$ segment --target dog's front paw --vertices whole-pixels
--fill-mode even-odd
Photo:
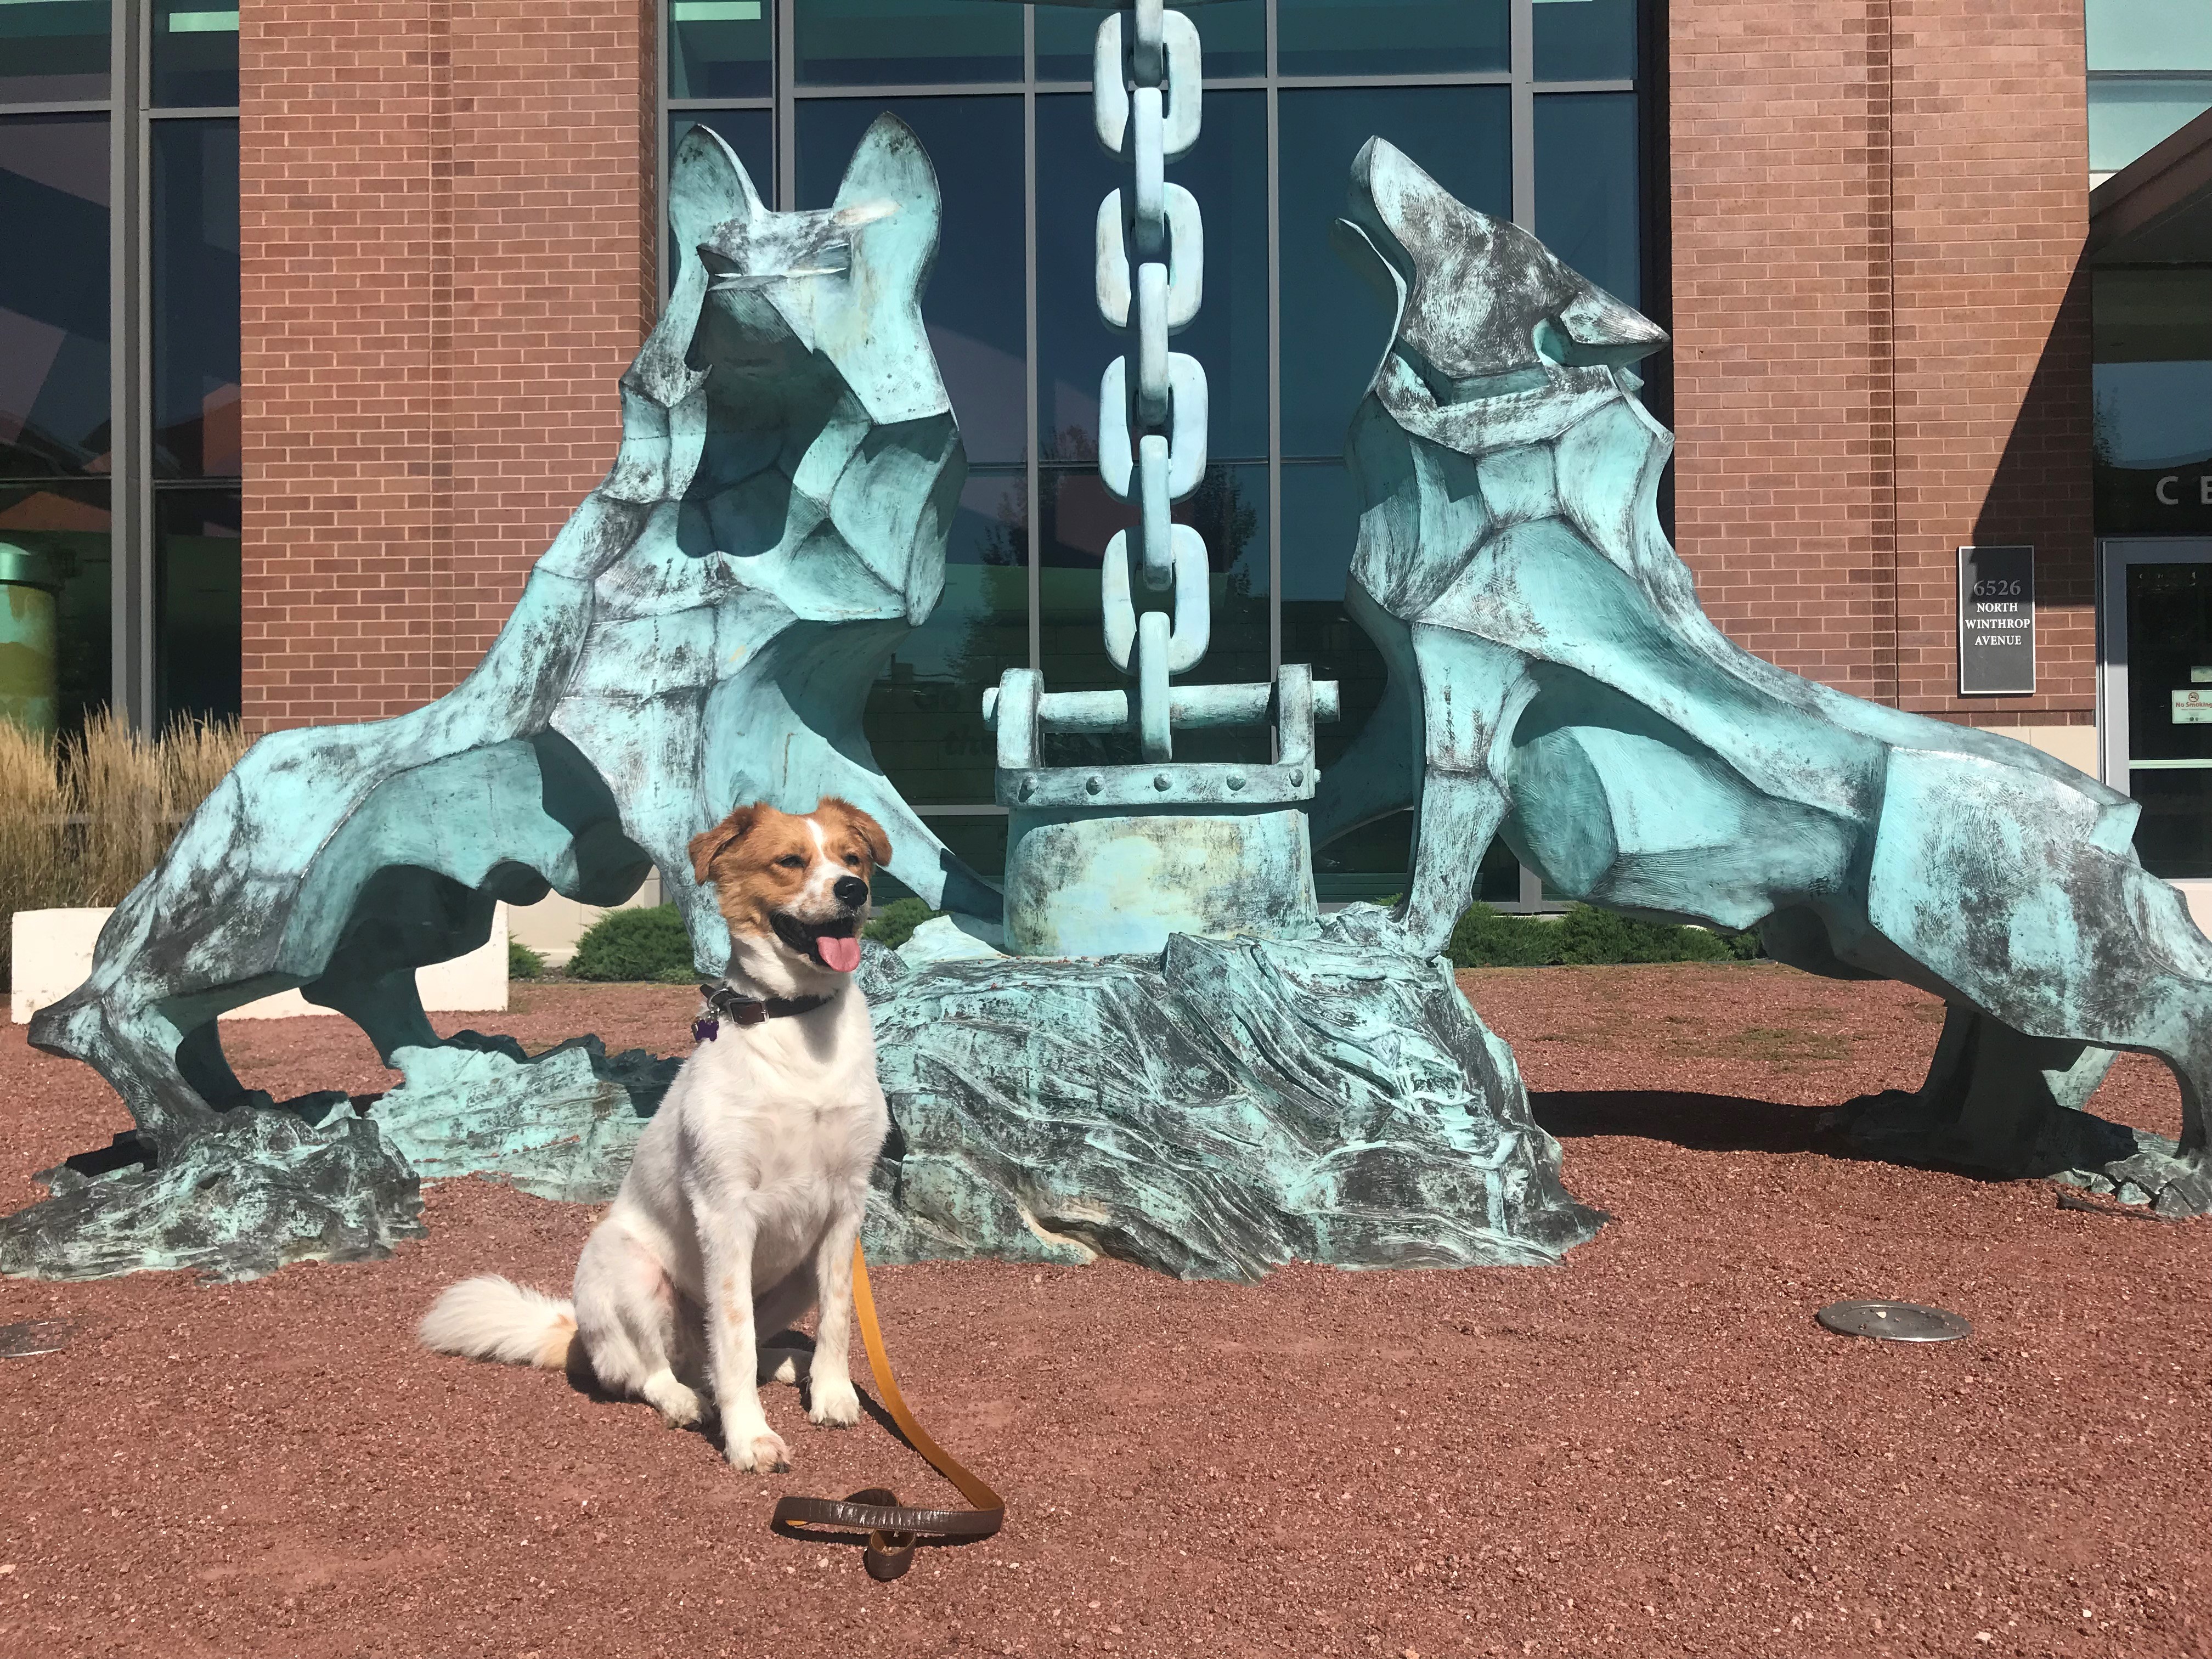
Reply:
[[[811,1402],[808,1416],[811,1422],[827,1426],[852,1426],[860,1421],[860,1411],[856,1389],[848,1378],[811,1380]]]
[[[726,1455],[732,1466],[741,1472],[781,1472],[790,1468],[789,1453],[784,1442],[775,1432],[763,1427],[757,1431],[732,1431],[726,1444]]]

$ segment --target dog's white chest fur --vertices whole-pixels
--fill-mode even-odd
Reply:
[[[653,1121],[647,1127],[610,1218],[661,1246],[677,1287],[696,1302],[708,1303],[699,1245],[702,1216],[749,1218],[753,1228],[751,1289],[765,1291],[811,1258],[830,1220],[863,1195],[889,1124],[866,1001],[849,984],[821,1010],[743,1027],[725,1021],[716,1039],[701,1044],[679,1073]]]

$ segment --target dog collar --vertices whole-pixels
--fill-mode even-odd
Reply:
[[[756,1025],[773,1018],[793,1017],[811,1012],[826,1005],[830,998],[818,995],[795,999],[751,999],[742,997],[726,985],[700,984],[699,990],[708,1004],[708,1011],[693,1022],[694,1042],[716,1040],[721,1017],[740,1026]]]

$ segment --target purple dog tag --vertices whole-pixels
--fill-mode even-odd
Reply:
[[[711,1015],[705,1015],[693,1021],[692,1030],[695,1043],[714,1041],[718,1036],[720,1021]]]

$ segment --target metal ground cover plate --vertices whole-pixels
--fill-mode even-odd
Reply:
[[[64,1347],[75,1331],[74,1324],[66,1320],[46,1320],[0,1325],[0,1359],[26,1358],[58,1352]]]
[[[1905,1342],[1942,1342],[1963,1338],[1972,1334],[1972,1324],[1960,1316],[1942,1310],[1903,1302],[1851,1300],[1835,1303],[1821,1308],[1815,1316],[1820,1325],[1837,1334]]]

